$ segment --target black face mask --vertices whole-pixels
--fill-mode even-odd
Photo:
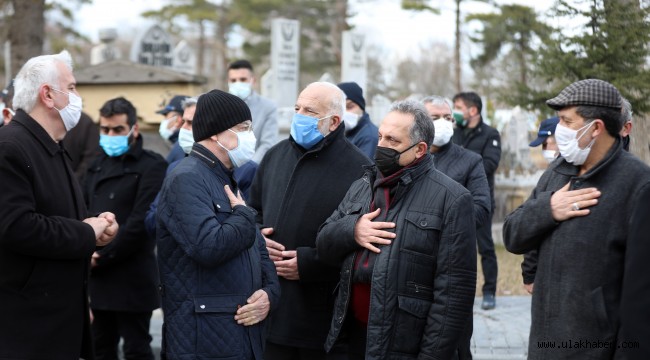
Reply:
[[[399,159],[402,154],[417,145],[418,143],[411,146],[403,151],[399,152],[393,149],[385,147],[377,146],[374,158],[377,167],[380,172],[386,177],[387,177],[395,173],[405,166],[399,165]]]

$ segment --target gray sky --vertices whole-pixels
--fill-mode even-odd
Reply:
[[[358,30],[367,34],[369,43],[383,47],[391,57],[398,58],[417,55],[419,47],[427,46],[433,42],[441,42],[452,45],[454,40],[455,0],[432,0],[430,4],[443,10],[441,15],[400,10],[400,0],[350,0],[351,11],[355,16],[348,21]],[[141,13],[148,10],[155,10],[170,2],[163,0],[94,0],[91,4],[81,5],[76,13],[77,27],[80,31],[90,37],[94,42],[98,41],[98,30],[107,27],[116,27],[121,38],[131,37],[152,23],[140,17]],[[553,4],[553,0],[499,0],[499,4],[510,4],[514,3],[534,7],[538,13],[544,13]],[[464,1],[460,8],[465,14],[470,13],[490,12],[494,9],[486,4],[474,1]],[[235,36],[234,44],[238,43]]]

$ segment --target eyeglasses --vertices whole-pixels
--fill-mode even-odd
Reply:
[[[244,122],[239,124],[233,127],[233,129],[237,132],[249,132],[253,131],[253,126],[251,121],[246,121]]]

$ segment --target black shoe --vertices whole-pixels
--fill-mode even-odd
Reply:
[[[496,304],[495,295],[493,294],[484,294],[482,303],[481,308],[484,310],[490,310],[495,308]]]

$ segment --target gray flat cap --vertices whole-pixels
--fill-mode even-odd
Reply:
[[[620,110],[622,105],[622,98],[620,92],[611,84],[605,81],[596,79],[588,79],[579,81],[573,83],[561,91],[559,95],[545,102],[551,108],[557,110],[570,106],[576,106],[580,105],[606,107],[618,109]]]

